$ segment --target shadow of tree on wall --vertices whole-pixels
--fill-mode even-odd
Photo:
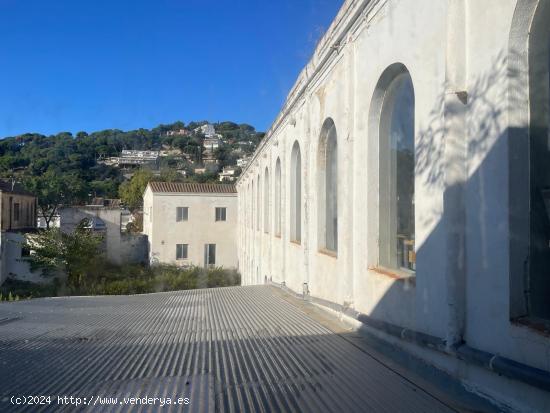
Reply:
[[[518,149],[528,152],[528,125],[510,125],[509,112],[528,103],[528,89],[519,87],[515,79],[527,75],[509,66],[510,59],[520,59],[519,52],[500,52],[494,58],[489,70],[469,83],[467,99],[461,94],[463,109],[449,105],[448,86],[441,84],[441,92],[434,103],[427,124],[420,125],[416,135],[415,166],[416,183],[422,187],[423,192],[439,198],[439,202],[432,202],[427,209],[417,210],[416,217],[419,227],[430,228],[428,235],[417,246],[417,272],[414,280],[394,280],[390,287],[375,305],[369,317],[421,332],[439,335],[448,328],[452,311],[462,311],[466,328],[465,334],[492,334],[487,327],[488,318],[466,313],[473,310],[496,320],[502,326],[510,321],[509,301],[510,291],[516,285],[511,281],[508,254],[511,245],[510,238],[519,238],[525,243],[524,233],[518,233],[508,227],[515,214],[522,214],[519,223],[526,224],[528,209],[514,207],[515,199],[509,196],[510,179],[518,181],[516,177],[509,178],[509,164],[515,163],[510,175],[519,168],[530,169],[528,164],[516,164],[529,159],[517,153]],[[464,111],[464,130],[459,133],[466,140],[462,142],[449,138],[450,131],[447,117],[456,115],[455,110]],[[450,181],[448,173],[456,169],[464,178],[462,182]],[[450,264],[455,266],[456,274],[461,280],[447,279]],[[443,260],[435,268],[446,269],[441,273],[434,269],[435,260]],[[462,292],[447,289],[449,281]],[[468,309],[455,308],[466,305],[464,297],[468,297]],[[529,200],[521,198],[518,202],[523,205]],[[524,195],[529,198],[529,190],[525,189]],[[444,250],[451,245],[458,249]],[[509,203],[511,212],[504,206]],[[450,297],[461,293],[462,297]]]

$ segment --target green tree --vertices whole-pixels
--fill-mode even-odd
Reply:
[[[151,171],[147,169],[140,169],[134,174],[130,180],[122,183],[119,188],[119,195],[122,201],[129,209],[134,210],[142,206],[143,198],[143,194],[149,182],[153,179],[153,175]]]
[[[29,257],[31,268],[42,268],[46,274],[66,273],[68,285],[77,292],[82,284],[86,282],[87,275],[95,268],[95,264],[101,257],[101,247],[103,240],[103,236],[88,229],[83,225],[79,225],[73,233],[65,233],[57,228],[48,229],[28,236],[25,247],[32,251]]]
[[[64,175],[53,169],[48,169],[44,174],[37,176],[26,176],[24,179],[24,185],[28,190],[37,196],[40,215],[44,217],[48,229],[53,218],[60,207],[77,203],[85,199],[86,195],[86,184],[80,177],[73,173]]]

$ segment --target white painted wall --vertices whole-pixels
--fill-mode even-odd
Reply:
[[[121,219],[123,211],[119,208],[97,207],[67,207],[59,210],[60,220],[59,218],[61,232],[73,232],[83,219],[88,218],[98,217],[104,222],[106,227],[105,234],[105,250],[107,259],[116,264],[133,263],[143,263],[147,262],[147,254],[146,239],[140,234],[125,233],[121,231]]]
[[[550,339],[535,330],[510,322],[510,262],[508,154],[509,128],[526,126],[510,116],[509,97],[512,31],[529,31],[529,10],[533,10],[539,0],[415,0],[355,1],[347,0],[287,98],[287,102],[237,183],[239,198],[239,260],[244,285],[259,284],[268,278],[301,293],[306,282],[312,296],[349,306],[371,317],[456,342],[463,339],[472,347],[503,356],[546,371],[550,370]],[[378,153],[368,123],[376,87],[383,72],[394,63],[404,63],[412,78],[415,91],[415,140],[416,150],[415,204],[417,268],[415,277],[404,278],[376,270],[378,253]],[[316,161],[321,126],[329,116],[335,122],[338,141],[338,208],[339,245],[337,257],[318,251]],[[550,396],[540,391],[462,364],[434,358],[430,360],[493,396],[525,410],[550,410]],[[271,203],[274,199],[274,167],[279,157],[282,163],[282,238],[274,236],[273,205],[271,210],[269,235],[256,228],[256,214],[262,214],[263,204],[256,205],[256,183],[267,166],[271,175]],[[302,241],[299,245],[289,241],[290,152],[295,141],[299,141],[302,157]]]
[[[226,268],[238,268],[236,239],[237,223],[237,194],[187,193],[153,193],[149,186],[144,195],[144,210],[143,233],[147,235],[149,240],[149,259],[151,263],[163,263],[204,266],[204,244],[216,244],[216,266],[222,266]],[[176,244],[188,244],[189,260],[176,260]],[[176,222],[176,207],[188,207],[188,221]],[[226,221],[215,221],[215,207],[226,207]]]
[[[0,285],[8,278],[13,278],[22,281],[29,281],[34,283],[45,284],[51,282],[52,277],[43,277],[41,270],[31,271],[30,263],[22,255],[22,247],[25,242],[25,234],[16,232],[2,232],[0,236]]]

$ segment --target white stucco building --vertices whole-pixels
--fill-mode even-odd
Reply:
[[[14,182],[8,182],[0,180],[0,285],[9,277],[23,280],[34,279],[40,279],[40,273],[33,273],[28,262],[25,259],[24,255],[28,252],[23,249],[26,234],[35,230],[37,225],[37,213],[38,209],[36,196],[26,191],[18,184]]]
[[[139,263],[144,263],[148,262],[147,251],[147,238],[141,234],[136,234],[127,232],[125,226],[128,223],[130,211],[121,208],[119,199],[107,199],[99,198],[94,200],[90,205],[65,207],[59,209],[59,224],[61,231],[69,233],[74,231],[78,226],[84,224],[88,228],[103,235],[104,239],[104,247],[106,258],[110,261],[116,264]]]
[[[222,184],[175,183],[151,182],[147,187],[144,196],[143,232],[148,238],[150,264],[160,263],[175,264],[183,266],[193,265],[203,267],[212,266],[228,268],[237,268],[236,230],[237,226],[237,194],[234,185]]]
[[[363,322],[362,327],[462,379],[470,387],[503,405],[524,411],[550,411],[550,199],[549,106],[550,0],[347,0],[299,77],[278,117],[237,182],[239,201],[239,266],[244,284],[258,284],[270,280]]]

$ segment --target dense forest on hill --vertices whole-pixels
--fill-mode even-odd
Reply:
[[[214,171],[199,176],[194,173],[194,168],[201,167],[204,135],[195,129],[209,122],[192,122],[186,125],[179,121],[171,124],[161,125],[151,129],[142,129],[127,131],[112,129],[89,133],[79,131],[76,135],[66,132],[48,136],[36,133],[29,133],[0,140],[0,178],[13,180],[22,184],[37,195],[41,205],[69,204],[85,202],[92,197],[114,198],[119,196],[119,187],[133,171],[124,170],[112,165],[105,164],[102,160],[120,155],[121,151],[126,149],[167,151],[171,154],[162,158],[154,179],[203,181],[216,180],[218,176]],[[220,146],[214,152],[219,168],[229,165],[234,165],[237,159],[252,153],[264,135],[249,125],[230,122],[213,123],[216,133],[222,137]],[[176,169],[186,171],[186,177],[175,173]]]

